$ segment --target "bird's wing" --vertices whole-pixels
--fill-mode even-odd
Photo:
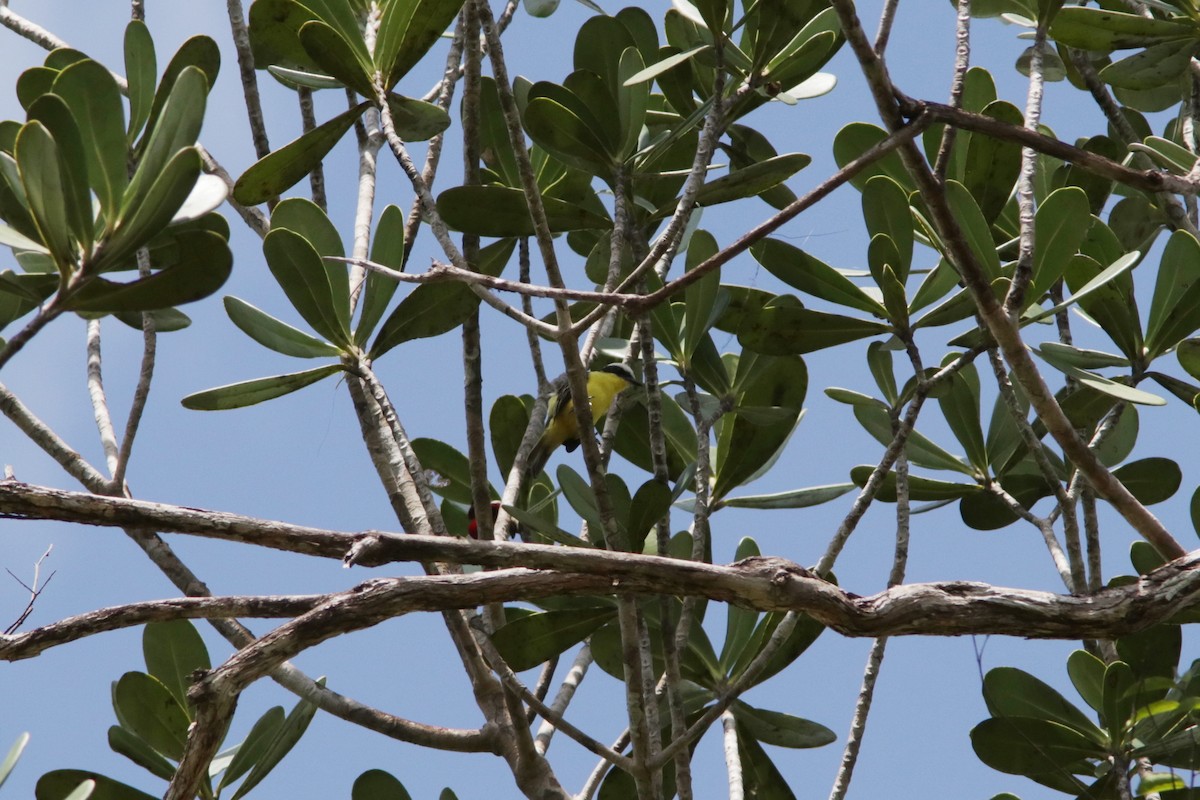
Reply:
[[[571,398],[571,393],[569,383],[565,374],[558,376],[553,382],[552,387],[553,391],[549,398],[547,405],[546,419],[547,423],[552,420]]]

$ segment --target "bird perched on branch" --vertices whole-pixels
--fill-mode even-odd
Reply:
[[[555,379],[552,385],[553,391],[548,403],[545,429],[530,454],[527,475],[536,475],[543,469],[554,449],[562,444],[569,453],[579,447],[581,434],[566,374]],[[630,386],[641,385],[628,366],[622,363],[616,363],[588,372],[588,397],[593,419],[606,413],[618,395]]]

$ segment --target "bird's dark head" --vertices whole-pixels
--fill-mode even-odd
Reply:
[[[623,379],[632,385],[640,386],[641,382],[637,380],[629,366],[620,362],[609,364],[604,366],[598,371],[610,373]]]

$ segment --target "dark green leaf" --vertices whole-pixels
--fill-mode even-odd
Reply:
[[[112,701],[120,725],[143,740],[161,754],[174,761],[178,761],[182,758],[190,721],[184,708],[167,687],[154,677],[140,672],[127,672],[114,684]]]
[[[397,133],[404,141],[427,141],[447,129],[451,121],[448,113],[439,106],[425,101],[394,94],[388,94],[388,104]]]
[[[270,269],[294,308],[314,330],[331,342],[344,346],[350,343],[348,326],[349,306],[346,267],[343,263],[325,261],[304,237],[286,229],[277,229],[268,233],[263,242],[263,251]]]
[[[127,184],[127,153],[123,110],[117,85],[108,70],[97,62],[86,60],[67,68],[59,75],[54,84],[54,92],[63,98],[78,122],[82,135],[87,165],[86,174],[91,187],[95,192],[106,219],[110,224],[117,219],[119,206]],[[91,223],[90,202],[86,219]]]
[[[370,260],[398,271],[403,270],[406,245],[404,241],[406,222],[404,213],[395,204],[389,204],[384,210],[377,225],[370,254]],[[361,346],[366,344],[386,309],[397,288],[397,282],[373,270],[368,270],[360,306],[360,319],[355,331],[355,341]]]
[[[143,634],[143,651],[148,673],[164,685],[184,709],[188,708],[187,691],[192,682],[191,676],[194,671],[211,669],[211,664],[206,647],[194,625],[188,619],[163,622],[151,622],[146,625]]]
[[[778,304],[778,297],[762,309],[756,317],[743,325],[738,331],[738,340],[744,347],[766,355],[780,355],[803,354],[868,337],[890,332],[890,325],[801,308],[792,297],[792,303]]]
[[[49,250],[61,273],[68,274],[74,270],[79,257],[78,249],[71,235],[67,206],[60,188],[63,181],[59,150],[53,138],[44,125],[35,121],[24,125],[17,137],[14,156],[28,203],[28,208],[40,234],[41,241]]]
[[[375,47],[376,65],[382,74],[385,88],[389,89],[415,66],[452,22],[463,4],[462,0],[391,0],[384,5],[378,40]]]
[[[697,194],[696,203],[701,206],[709,206],[758,195],[783,182],[811,162],[811,156],[799,153],[786,154],[733,171],[728,175],[705,184]],[[674,203],[667,208],[660,209],[658,213],[665,214],[674,211]]]
[[[90,780],[95,782],[95,787],[87,800],[157,800],[153,796],[100,774],[83,770],[64,769],[48,772],[40,777],[35,788],[35,800],[65,800],[82,782]]]
[[[1117,12],[1099,8],[1068,7],[1060,10],[1051,27],[1051,35],[1060,43],[1086,50],[1103,51],[1151,46],[1167,41],[1188,39],[1196,35],[1192,25],[1181,21],[1174,21],[1145,17],[1137,14]]]
[[[440,495],[452,501],[467,504],[472,502],[470,472],[466,456],[450,445],[435,439],[427,438],[412,439],[412,449],[425,470],[435,476],[430,479],[431,488]]]
[[[113,752],[122,755],[161,779],[169,781],[173,778],[177,767],[143,740],[125,728],[117,725],[108,728],[108,743]]]
[[[1037,246],[1034,253],[1033,276],[1027,296],[1029,303],[1036,303],[1062,275],[1066,266],[1077,251],[1087,230],[1090,212],[1086,194],[1077,187],[1064,187],[1053,192],[1040,204],[1036,212],[1035,231]]]
[[[405,341],[436,336],[458,328],[474,313],[481,299],[464,282],[448,281],[420,285],[397,305],[382,326],[371,348],[371,357],[376,359]],[[506,265],[515,247],[516,239],[503,239],[482,249],[479,254],[478,272],[498,277]]]
[[[654,528],[658,521],[668,514],[673,500],[671,488],[665,483],[652,478],[641,485],[631,500],[628,520],[625,527],[629,534],[636,550],[639,537],[643,537]]]
[[[336,357],[341,353],[338,348],[279,320],[236,297],[228,296],[224,298],[224,306],[229,317],[242,331],[263,346],[286,355],[303,358]]]
[[[1193,35],[1190,40],[1174,41],[1154,45],[1117,61],[1100,70],[1100,79],[1113,86],[1129,90],[1151,90],[1174,83],[1186,70],[1196,50],[1197,44]]]
[[[356,28],[352,32],[340,31],[320,20],[305,22],[300,28],[299,35],[300,42],[306,54],[325,72],[360,95],[367,97],[375,96],[361,31]]]
[[[235,800],[243,796],[266,777],[269,773],[295,745],[302,736],[317,711],[317,705],[302,699],[293,708],[262,755],[254,765],[232,797]],[[324,686],[324,678],[318,680],[318,684]]]
[[[291,393],[339,372],[342,368],[340,364],[331,364],[303,371],[231,384],[189,395],[180,400],[184,407],[194,410],[225,410],[250,406]]]
[[[556,656],[582,641],[595,630],[615,617],[616,609],[610,605],[591,609],[577,609],[541,612],[519,617],[507,623],[493,634],[493,643],[510,667],[517,672],[534,668]]]
[[[1102,711],[1103,684],[1105,668],[1104,662],[1085,650],[1075,650],[1068,658],[1067,665],[1068,673],[1076,690],[1084,700],[1094,711]]]
[[[218,791],[231,784],[243,775],[258,762],[279,733],[285,719],[285,714],[282,706],[274,706],[264,713],[255,723],[246,737],[237,749],[221,777]]]
[[[535,233],[523,190],[495,185],[484,186],[457,186],[442,192],[437,199],[438,211],[449,226],[456,230],[488,237],[531,236]],[[542,196],[548,227],[555,233],[577,230],[606,229],[612,225],[609,219],[572,203],[552,197]]]
[[[1098,748],[1106,747],[1106,736],[1090,719],[1087,715],[1047,684],[1029,673],[1010,667],[999,667],[988,671],[983,681],[983,695],[989,711],[996,718],[1024,717],[1059,723],[1086,737]]]
[[[1168,241],[1160,262],[1145,335],[1146,360],[1152,360],[1200,328],[1200,243],[1188,232],[1180,230],[1173,233]]]
[[[879,302],[871,298],[839,271],[815,258],[799,248],[776,239],[765,239],[751,246],[751,253],[768,271],[792,287],[815,297],[872,314],[880,318],[886,318],[888,312]]]
[[[153,40],[144,21],[134,19],[130,21],[125,30],[124,41],[124,58],[130,108],[130,115],[126,136],[126,142],[132,145],[149,118],[154,98],[157,73],[157,63]]]
[[[64,301],[64,306],[77,311],[125,312],[164,309],[202,299],[216,292],[227,281],[232,269],[232,255],[225,240],[210,231],[197,231],[179,233],[179,262],[128,283],[119,283],[95,277]]]
[[[1149,505],[1165,501],[1175,494],[1181,484],[1182,473],[1178,464],[1170,459],[1158,457],[1153,457],[1131,462],[1117,469],[1113,473],[1142,504]]]
[[[324,210],[307,198],[295,197],[282,200],[271,212],[271,230],[286,229],[303,237],[320,256],[345,257],[344,247],[340,234]]]
[[[1026,776],[1060,791],[1080,795],[1087,787],[1070,773],[1086,758],[1103,758],[1107,753],[1082,735],[1065,726],[1047,720],[1024,718],[991,718],[983,721],[971,731],[972,745],[978,757],[987,765],[1002,772]]]
[[[726,498],[719,504],[724,507],[763,509],[781,509],[806,508],[828,502],[847,493],[854,488],[854,483],[842,483],[793,490],[763,495],[749,495]]]
[[[755,708],[740,701],[734,701],[733,712],[740,729],[762,743],[791,748],[812,748],[824,746],[836,741],[836,735],[828,728],[815,722],[784,713]]]
[[[976,484],[948,482],[910,474],[908,478],[909,496],[911,500],[922,501],[938,501],[962,498],[980,494],[985,490]],[[876,498],[883,502],[896,502],[897,498],[895,473],[890,471],[882,481]],[[875,468],[867,465],[860,465],[851,469],[850,476],[854,484],[860,487],[864,486]]]
[[[315,168],[369,106],[368,102],[363,102],[302,135],[296,139],[262,158],[247,170],[237,181],[234,188],[234,198],[243,205],[253,205],[264,202],[279,195],[302,179]]]
[[[411,796],[401,782],[389,773],[379,769],[372,769],[364,772],[356,778],[352,787],[351,800],[411,800]]]

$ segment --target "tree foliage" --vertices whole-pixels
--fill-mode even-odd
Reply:
[[[876,638],[832,797],[847,792],[887,638],[907,634],[1000,633],[1081,641],[1064,666],[1078,700],[1018,667],[994,667],[981,680],[988,715],[969,734],[981,762],[1076,798],[1193,797],[1187,774],[1200,764],[1198,663],[1182,663],[1183,628],[1195,618],[1196,561],[1147,506],[1179,501],[1186,444],[1139,437],[1141,416],[1200,408],[1200,242],[1196,225],[1199,16],[1185,1],[1067,6],[1053,0],[960,1],[961,40],[1001,15],[1032,43],[1014,66],[1029,82],[1021,105],[960,50],[949,104],[914,98],[888,76],[891,5],[871,41],[851,0],[701,1],[594,12],[571,35],[571,64],[562,75],[511,76],[502,45],[513,15],[552,16],[556,1],[493,7],[476,0],[256,0],[230,30],[239,54],[257,160],[228,173],[199,142],[202,123],[222,120],[206,99],[222,73],[218,45],[205,35],[186,40],[161,69],[152,31],[136,14],[124,33],[124,64],[103,64],[74,49],[56,46],[14,80],[25,118],[0,122],[0,240],[13,254],[0,279],[0,368],[65,313],[88,320],[89,388],[107,463],[92,466],[0,384],[0,412],[84,486],[84,493],[0,482],[0,514],[124,527],[187,597],[113,607],[0,637],[0,658],[22,659],[88,635],[144,623],[145,668],[114,681],[109,747],[154,776],[153,794],[178,799],[246,796],[285,758],[320,709],[406,743],[502,759],[525,797],[693,798],[692,752],[708,729],[722,734],[731,797],[789,798],[813,788],[790,785],[771,748],[826,748],[839,736],[796,706],[757,708],[741,696],[792,666],[824,634]],[[216,294],[234,268],[225,203],[262,242],[238,262],[263,263],[298,325],[229,294],[223,301],[228,320],[257,345],[305,365],[180,397],[187,410],[218,411],[269,403],[335,376],[348,395],[397,531],[350,534],[137,500],[124,480],[153,373],[157,337],[192,324],[180,307]],[[469,730],[412,722],[330,690],[289,661],[314,646],[415,611],[440,611],[485,723]],[[1031,525],[1043,538],[1064,594],[967,584],[905,584],[910,529],[948,505],[975,532]],[[418,561],[427,575],[377,580],[327,595],[214,597],[154,531],[192,534],[363,566]],[[379,369],[435,336],[448,369],[461,362],[466,420],[462,432],[410,432]],[[743,537],[730,567],[712,563],[725,509],[793,512],[832,502],[846,508],[821,560],[807,570]],[[878,460],[800,487],[777,468],[811,402],[821,392],[878,443]],[[796,106],[835,88],[830,62],[841,51],[845,80],[864,80],[876,105],[826,143],[762,127],[765,106]],[[865,238],[839,269],[781,235],[781,227],[847,183],[859,193]],[[839,589],[833,567],[871,504],[891,505],[897,534],[887,587],[867,599]],[[546,690],[564,656],[620,682],[628,727],[612,746],[570,710],[575,676],[548,702]],[[100,375],[100,341],[111,317],[142,332],[145,352],[127,424],[118,437]],[[579,425],[604,420],[555,471],[526,474],[559,361]],[[1041,122],[1045,83],[1062,81],[1096,102],[1099,127],[1069,142]],[[38,800],[151,796],[93,770],[58,768],[37,781]],[[480,358],[524,348],[532,354],[538,394],[484,399]],[[239,745],[225,742],[240,693],[269,676],[298,697],[261,715]],[[268,145],[257,83],[296,99],[308,119],[297,139]],[[600,760],[577,796],[564,787],[548,747],[553,733],[575,739]],[[641,376],[610,408],[588,407],[588,373],[619,360]],[[345,144],[359,150],[358,197],[326,197],[322,175]],[[407,799],[402,777],[371,769],[348,788],[355,800]],[[1101,565],[1101,525],[1134,533],[1131,576]],[[406,174],[412,206],[385,205],[374,184],[381,151]],[[811,371],[805,356],[832,349],[875,383],[869,391],[838,386],[848,375]],[[704,227],[703,211],[717,206],[757,209],[762,221],[741,231]],[[462,181],[438,180],[443,142],[462,143]],[[445,56],[444,78],[418,98],[409,73]],[[322,121],[311,111],[314,92],[345,94],[347,108]],[[233,647],[212,656],[190,619],[207,619]],[[745,286],[730,278],[737,263],[761,267],[772,280]],[[488,315],[508,318],[502,345],[480,336]],[[286,619],[256,639],[235,618]],[[813,177],[811,152],[831,153],[838,170]],[[20,738],[0,767],[1,785],[26,744]],[[751,484],[769,474],[786,489],[758,494]],[[540,690],[518,674],[542,666]],[[414,159],[412,143],[428,142],[424,166]]]

